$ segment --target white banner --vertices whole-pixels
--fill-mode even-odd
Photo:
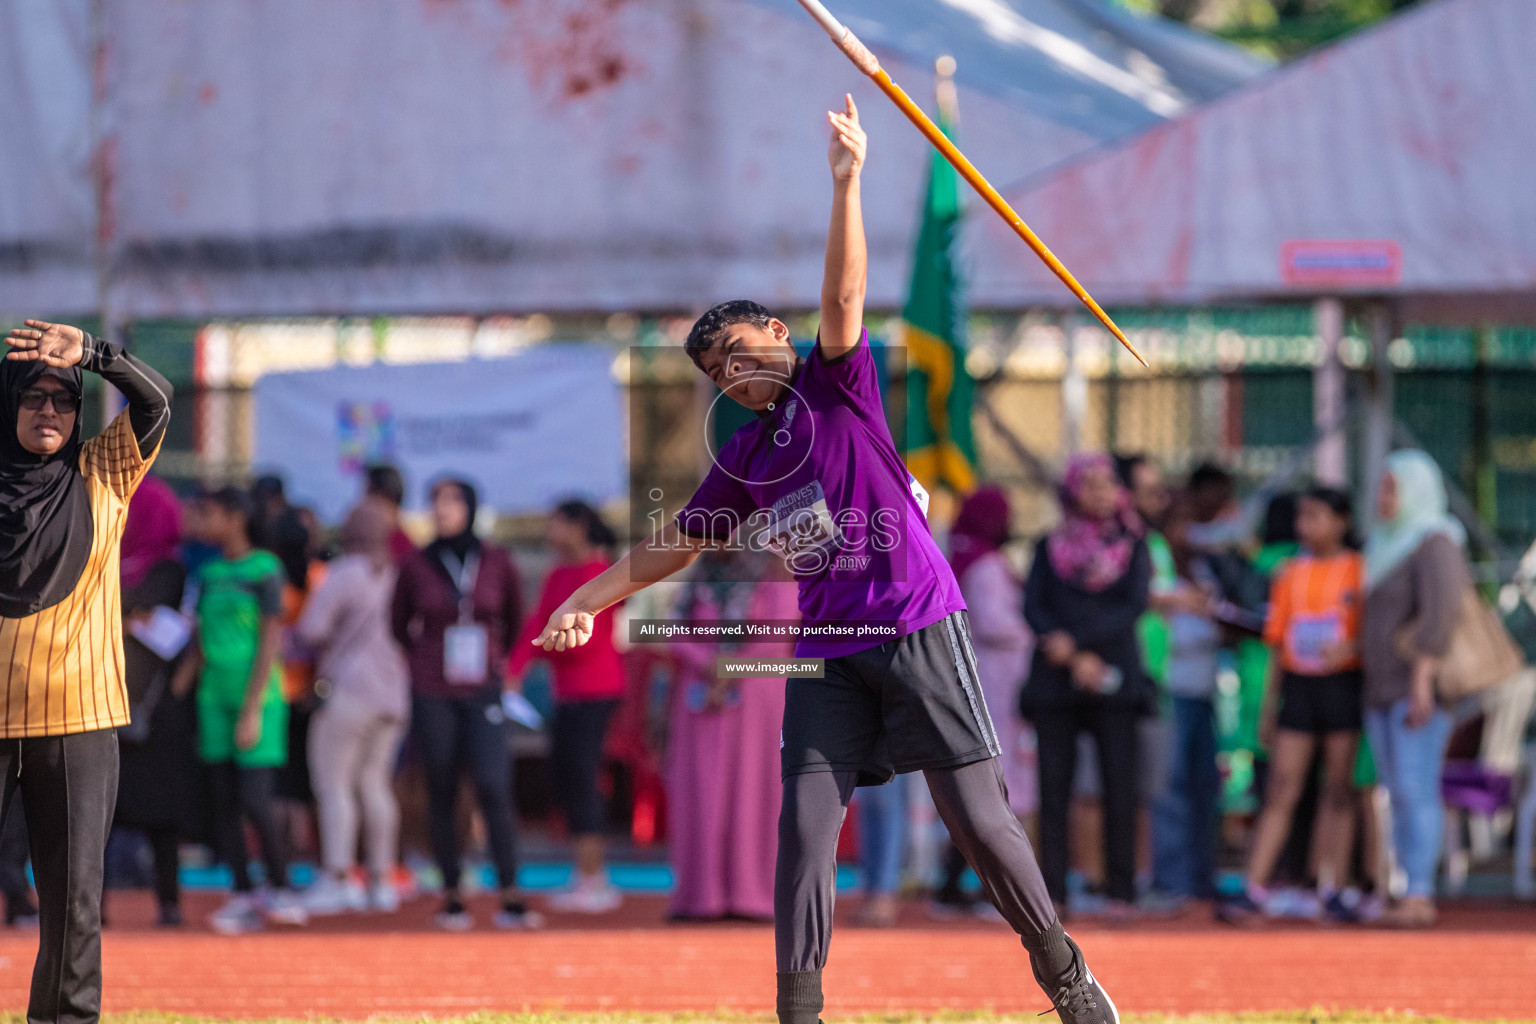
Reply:
[[[611,373],[613,351],[592,345],[551,343],[508,358],[447,364],[377,365],[264,376],[256,385],[256,464],[259,470],[282,473],[293,502],[314,507],[323,519],[335,523],[362,494],[362,469],[375,461],[394,463],[405,473],[409,490],[407,507],[423,508],[426,485],[447,474],[466,479],[478,487],[483,505],[501,512],[540,512],[563,498],[580,497],[597,505],[622,496],[626,478],[621,395]]]
[[[47,3],[0,2],[0,117],[6,157],[0,165],[0,315],[49,317],[83,313],[96,309],[95,256],[96,217],[91,170],[91,98],[90,3],[86,0],[53,0]]]

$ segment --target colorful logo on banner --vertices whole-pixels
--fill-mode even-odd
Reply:
[[[339,464],[343,474],[358,474],[369,465],[384,462],[394,462],[397,457],[397,430],[395,416],[389,404],[384,402],[340,402],[337,408],[337,431]]]
[[[1397,242],[1389,240],[1294,240],[1283,243],[1281,250],[1281,273],[1286,284],[1302,286],[1363,287],[1396,285],[1401,281],[1403,263],[1401,247]]]

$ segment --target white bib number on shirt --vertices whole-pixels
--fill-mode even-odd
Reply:
[[[1345,628],[1342,609],[1332,608],[1322,611],[1309,613],[1294,613],[1287,629],[1286,648],[1296,669],[1307,674],[1323,674],[1331,670],[1329,651],[1344,642]],[[1304,560],[1291,577],[1293,608],[1303,608],[1315,567],[1311,560]]]
[[[811,556],[823,549],[834,550],[842,547],[844,538],[829,510],[820,482],[813,482],[775,503],[764,543],[782,558],[791,569],[798,572],[816,571],[824,559]]]
[[[1314,615],[1298,615],[1293,618],[1289,626],[1288,644],[1293,661],[1298,669],[1311,673],[1321,674],[1329,668],[1328,651],[1343,640],[1343,623],[1337,611]]]

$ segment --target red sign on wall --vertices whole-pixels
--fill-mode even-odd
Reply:
[[[1400,244],[1390,240],[1293,240],[1283,243],[1281,250],[1281,271],[1283,280],[1288,284],[1302,286],[1364,287],[1396,285],[1402,278],[1402,254]]]

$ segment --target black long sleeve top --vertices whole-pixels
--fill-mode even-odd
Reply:
[[[126,398],[131,425],[142,456],[147,457],[163,438],[170,420],[173,387],[158,371],[118,346],[86,334],[80,369],[96,374],[119,390]]]
[[[1103,591],[1090,592],[1059,576],[1051,563],[1045,538],[1038,543],[1025,589],[1025,619],[1040,640],[1052,632],[1063,631],[1072,636],[1079,650],[1091,652],[1123,672],[1123,682],[1117,693],[1106,695],[1089,694],[1074,685],[1068,668],[1052,664],[1039,644],[1019,703],[1027,716],[1037,707],[1088,701],[1103,701],[1149,708],[1156,692],[1143,667],[1136,625],[1148,607],[1152,566],[1146,542],[1137,542],[1127,573]]]

